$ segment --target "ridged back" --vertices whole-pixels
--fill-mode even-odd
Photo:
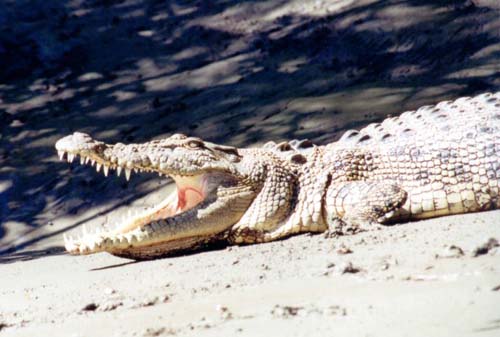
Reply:
[[[417,110],[404,112],[400,116],[387,119],[380,123],[373,123],[360,130],[349,130],[332,146],[345,148],[366,147],[397,142],[402,144],[408,141],[436,139],[446,139],[451,140],[465,137],[469,138],[486,133],[491,134],[500,134],[500,92],[493,93],[487,93],[472,97],[462,97],[454,101],[444,101],[432,106],[423,106]]]

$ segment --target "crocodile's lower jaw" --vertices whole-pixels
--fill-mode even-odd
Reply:
[[[110,235],[117,237],[122,236],[125,241],[132,237],[137,230],[148,224],[154,223],[185,212],[195,207],[203,201],[204,201],[208,193],[208,174],[201,174],[190,176],[170,176],[176,182],[176,189],[166,198],[160,203],[154,207],[134,215],[123,222],[116,225],[114,229],[102,232],[98,229],[95,233],[89,233],[84,225],[83,230],[83,238],[74,238],[64,235],[64,241],[66,250],[72,254],[85,254],[86,252],[82,240],[94,238],[101,236],[104,237]],[[200,241],[200,239],[190,238],[176,242],[164,242],[174,250],[195,241]],[[147,247],[141,247],[145,254],[153,254],[158,247],[155,245],[149,248]],[[120,255],[118,250],[115,255]],[[162,247],[163,251],[167,247]]]
[[[127,258],[137,260],[148,260],[160,257],[174,256],[181,253],[192,252],[196,251],[198,248],[202,247],[209,242],[215,241],[217,237],[204,237],[194,236],[176,240],[162,242],[150,245],[142,245],[137,247],[131,246],[125,249],[109,249],[107,252],[119,257]]]

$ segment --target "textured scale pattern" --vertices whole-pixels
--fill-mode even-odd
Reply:
[[[373,123],[360,130],[348,130],[335,145],[346,147],[370,146],[395,142],[401,143],[408,139],[418,139],[423,140],[433,136],[450,136],[454,138],[459,138],[469,133],[489,131],[493,133],[498,130],[498,120],[499,99],[498,94],[487,93],[473,97],[463,97],[453,101],[444,101],[434,105],[423,106],[417,110],[405,112],[399,116],[385,119],[382,123]]]

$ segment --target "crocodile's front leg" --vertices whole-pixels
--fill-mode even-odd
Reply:
[[[239,221],[231,228],[230,241],[238,244],[245,243],[252,243],[270,241],[267,235],[281,226],[289,215],[292,206],[294,190],[296,182],[296,177],[285,169],[278,166],[266,168],[267,178],[262,188],[255,199]]]
[[[387,220],[404,204],[407,199],[407,195],[406,191],[400,188],[398,184],[383,181],[378,182],[352,181],[348,182],[332,183],[327,190],[325,201],[325,220],[328,225],[330,234],[339,234],[354,233],[375,228]]]

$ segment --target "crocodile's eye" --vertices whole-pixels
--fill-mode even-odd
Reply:
[[[203,146],[203,142],[199,140],[193,139],[188,142],[188,146],[191,148],[202,148]]]

